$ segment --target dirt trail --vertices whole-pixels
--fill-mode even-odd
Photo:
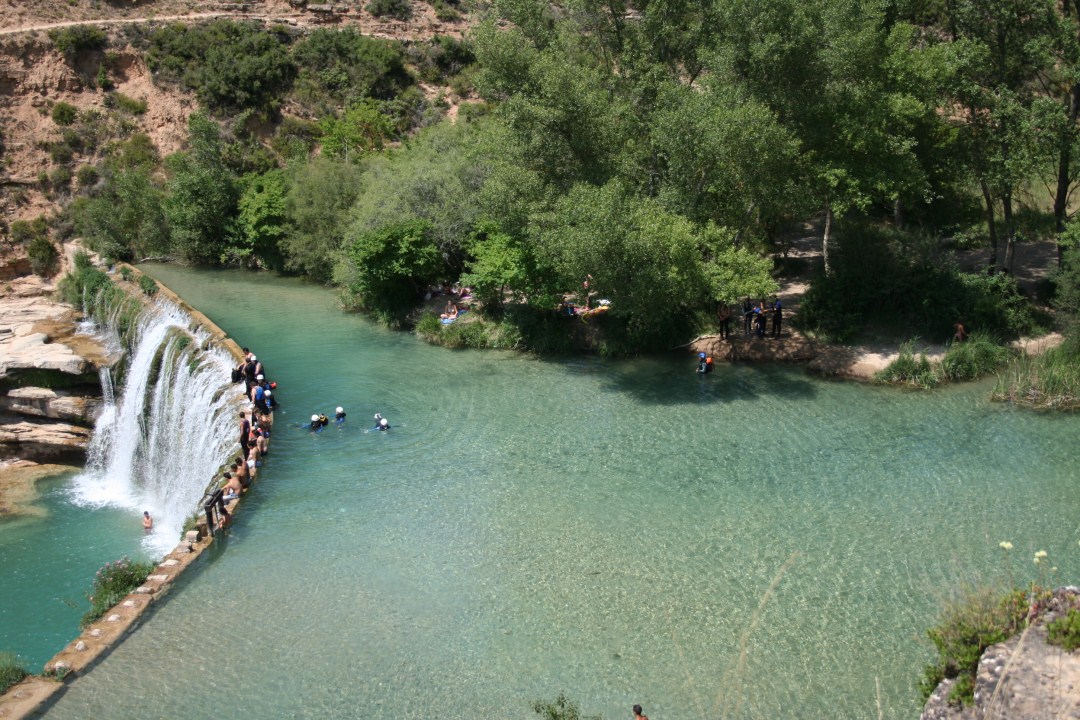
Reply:
[[[152,15],[129,18],[91,19],[51,23],[0,29],[0,36],[39,31],[46,31],[58,28],[86,25],[105,26],[140,24],[151,22],[193,21],[218,18],[241,18],[257,20],[276,21],[291,20],[298,21],[305,17],[297,14],[279,15],[254,14],[238,12],[208,12],[180,15]]]

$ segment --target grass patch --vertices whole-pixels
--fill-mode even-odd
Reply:
[[[91,603],[91,608],[81,619],[81,627],[85,627],[104,615],[106,611],[118,603],[127,595],[142,584],[153,569],[153,564],[149,562],[134,562],[125,557],[118,561],[107,563],[96,574],[93,587],[88,597]]]
[[[903,384],[925,389],[936,387],[941,381],[941,376],[939,371],[931,361],[922,353],[916,354],[914,348],[914,341],[910,340],[901,345],[898,357],[890,363],[887,367],[875,374],[874,378],[876,382],[887,384]]]
[[[29,674],[27,670],[19,663],[16,656],[12,653],[0,653],[0,694],[4,693],[11,687],[19,682]]]
[[[982,333],[974,333],[964,342],[951,344],[941,362],[941,374],[949,381],[969,381],[998,371],[1008,363],[1011,351],[999,344],[992,336]]]

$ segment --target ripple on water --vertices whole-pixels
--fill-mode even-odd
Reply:
[[[50,717],[137,717],[150,696],[190,717],[530,717],[529,701],[568,693],[588,711],[621,718],[636,701],[658,718],[869,718],[910,718],[918,712],[916,678],[930,651],[922,637],[947,589],[964,579],[1002,574],[997,541],[1013,540],[1017,556],[1046,545],[1065,577],[1075,577],[1075,476],[1066,451],[1077,425],[987,404],[985,384],[919,395],[817,380],[788,368],[725,367],[698,379],[691,361],[539,360],[502,353],[453,352],[424,346],[336,312],[325,291],[291,281],[161,268],[162,279],[269,360],[290,420],[342,404],[350,411],[347,429],[315,435],[283,425],[275,430],[274,455],[224,551],[217,554],[99,669],[75,682]],[[376,410],[402,426],[386,434],[361,432]]]

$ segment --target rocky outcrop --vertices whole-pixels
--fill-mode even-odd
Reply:
[[[920,720],[1039,720],[1043,718],[1080,718],[1080,654],[1067,652],[1047,642],[1047,623],[1066,614],[1070,607],[1080,607],[1080,588],[1068,587],[1057,590],[1025,632],[986,650],[981,658],[976,679],[975,702],[971,707],[962,708],[949,704],[948,699],[955,680],[944,680],[928,700]]]
[[[102,405],[100,398],[77,395],[68,390],[33,387],[22,387],[9,390],[5,396],[0,396],[0,410],[24,415],[71,421],[82,424],[92,423],[97,417]]]
[[[98,368],[115,362],[109,350],[94,338],[79,332],[78,323],[82,316],[75,308],[50,298],[56,288],[49,280],[27,275],[7,283],[0,301],[0,458],[16,458],[33,461],[60,459],[77,462],[84,458],[93,423],[102,405]]]
[[[38,422],[8,418],[0,418],[0,457],[10,457],[42,459],[77,459],[85,455],[85,451],[89,443],[91,432],[90,427],[57,422]]]

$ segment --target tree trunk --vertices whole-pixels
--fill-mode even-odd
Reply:
[[[1005,230],[1006,248],[1004,266],[1007,272],[1011,274],[1015,250],[1015,231],[1013,219],[1013,211],[1011,199],[1011,193],[1005,193],[1002,198],[1003,208],[1003,217],[1005,225]]]
[[[832,270],[829,257],[829,245],[833,216],[833,212],[830,205],[826,205],[826,213],[822,247],[825,273],[832,276]]]
[[[901,199],[898,196],[894,201],[893,213],[894,217],[894,226],[899,230],[903,230],[904,220],[903,207]]]
[[[1062,264],[1063,248],[1059,238],[1065,229],[1067,214],[1067,206],[1071,176],[1071,155],[1072,145],[1075,140],[1075,133],[1077,121],[1080,116],[1080,82],[1072,86],[1069,97],[1068,126],[1059,148],[1057,181],[1054,204],[1055,225],[1058,238],[1056,247],[1057,253],[1058,267]]]
[[[984,199],[986,211],[986,218],[990,243],[990,254],[988,260],[988,271],[992,273],[996,271],[998,244],[994,212],[994,205],[993,198],[988,185],[984,179],[980,183]]]

